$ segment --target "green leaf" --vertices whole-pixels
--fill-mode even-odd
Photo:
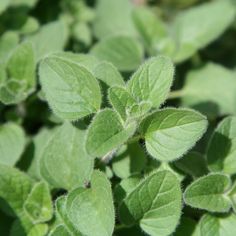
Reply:
[[[66,122],[56,131],[50,140],[47,144],[43,152],[42,157],[40,160],[40,171],[43,178],[51,185],[56,188],[63,188],[68,190],[76,187],[83,186],[89,181],[90,177],[93,167],[93,159],[89,156],[85,150],[85,130],[81,130],[75,127],[70,123]]]
[[[210,174],[206,176],[200,178],[195,181],[190,185],[189,185],[185,191],[184,195],[184,199],[185,203],[193,207],[207,210],[211,212],[228,212],[231,206],[231,204],[230,199],[225,195],[226,191],[228,191],[231,185],[231,181],[229,177],[225,175],[218,173],[214,174]]]
[[[115,86],[125,86],[125,83],[122,76],[115,66],[111,63],[103,61],[97,64],[93,71],[94,76],[101,81],[106,84],[106,86],[110,87]]]
[[[148,60],[142,65],[139,68],[133,75],[129,81],[127,85],[127,89],[136,100],[137,102],[146,101],[151,103],[153,107],[158,108],[166,99],[173,81],[174,69],[172,62],[167,57],[159,56],[160,57],[155,57]]]
[[[198,141],[205,131],[207,126],[207,122],[206,118],[199,113],[192,110],[182,109],[169,108],[167,109],[159,110],[146,117],[141,124],[141,132],[144,136],[147,150],[153,157],[159,160],[164,161],[171,161],[176,159],[180,157],[187,151]]]
[[[30,218],[34,224],[38,223],[42,223],[48,221],[52,218],[53,212],[53,207],[51,198],[50,191],[48,184],[44,182],[40,182],[35,184],[30,193],[24,204],[24,209],[26,213]]]
[[[24,173],[15,168],[0,164],[0,198],[4,199],[8,204],[14,212],[16,215],[21,216],[21,215],[23,211],[23,205],[29,194],[33,185],[33,181]]]
[[[188,106],[198,110],[203,113],[210,117],[214,117],[229,114],[236,114],[235,94],[236,86],[236,82],[234,73],[220,65],[209,63],[207,65],[200,69],[194,71],[190,71],[187,76],[183,90],[183,94],[182,103],[184,106]],[[227,93],[221,92],[223,91],[227,91]]]
[[[133,19],[137,29],[148,51],[148,52],[152,53],[153,47],[155,43],[156,42],[160,43],[160,39],[166,36],[167,36],[167,30],[165,24],[156,15],[152,12],[150,8],[142,6],[134,9],[133,14]]]
[[[21,127],[13,123],[6,123],[0,126],[0,163],[5,165],[14,166],[18,160],[19,160],[21,155],[23,152],[25,145],[25,137],[24,132]]]
[[[153,173],[146,178],[141,182],[138,185],[124,200],[120,208],[120,214],[122,222],[129,225],[139,222],[142,229],[148,234],[154,236],[166,236],[171,234],[175,229],[177,225],[180,218],[181,212],[181,191],[180,184],[176,176],[170,171],[165,170],[163,171],[157,171]]]
[[[108,92],[108,97],[110,102],[112,106],[119,114],[124,121],[128,118],[130,111],[131,107],[135,104],[136,104],[135,100],[127,90],[123,87],[120,87],[116,86],[111,88],[110,88]]]
[[[84,235],[93,236],[111,236],[114,228],[115,219],[115,215],[112,197],[111,187],[110,183],[103,172],[95,171],[94,172],[91,179],[91,189],[85,189],[79,188],[71,192],[68,196],[66,204],[66,208],[68,216],[75,228],[79,231]]]
[[[54,133],[55,131],[56,133],[57,128],[51,130],[47,129],[43,129],[39,131],[37,135],[35,135],[32,141],[27,148],[26,152],[24,154],[23,158],[26,158],[31,159],[31,162],[29,167],[27,171],[29,175],[38,180],[41,180],[42,178],[40,174],[40,160],[42,156],[44,150],[47,144],[51,138]],[[33,155],[33,159],[32,157]]]
[[[116,176],[120,178],[126,178],[132,175],[133,174],[141,172],[145,167],[146,163],[146,156],[144,151],[142,147],[136,142],[137,143],[133,143],[126,145],[122,146],[118,151],[115,158],[113,159],[112,164],[112,168]]]
[[[235,226],[236,222],[236,216],[235,214],[231,214],[224,216],[216,216],[208,214],[204,214],[199,223],[200,225],[200,236],[210,236],[214,235],[221,236],[232,236],[236,234]]]
[[[143,56],[143,49],[141,45],[135,38],[128,36],[114,36],[103,39],[96,44],[94,46],[91,50],[91,54],[95,55],[98,59],[103,60],[110,62],[120,70],[123,71],[132,71],[136,69],[140,64],[142,62]]]
[[[108,36],[117,35],[117,34],[130,35],[134,35],[136,34],[134,26],[132,20],[132,13],[133,7],[130,1],[124,0],[98,0],[96,4],[95,13],[96,13],[95,18],[93,23],[93,27],[95,35],[97,38],[102,39]]]
[[[236,153],[236,117],[227,117],[219,123],[219,124],[215,130],[210,140],[207,151],[207,158],[208,166],[211,171],[219,172],[219,171],[223,172],[227,174],[235,174],[236,172],[236,159],[235,161]]]
[[[68,61],[62,60],[58,58],[52,57],[48,57],[41,62],[39,70],[40,77],[40,81],[47,100],[50,106],[53,110],[56,115],[60,118],[73,121],[79,119],[88,115],[96,112],[100,108],[101,100],[101,94],[99,84],[95,77],[84,67]]]
[[[114,111],[110,109],[104,109],[96,115],[91,124],[87,132],[86,147],[87,152],[92,156],[101,157],[107,154],[115,149],[121,145],[131,137],[134,133],[136,129],[136,123],[131,123],[127,125],[122,124],[119,115]]]
[[[36,60],[38,61],[51,53],[59,51],[62,51],[66,42],[67,38],[67,30],[65,24],[61,21],[55,21],[42,26],[38,32],[33,35],[27,37],[26,40],[31,42],[33,44],[34,52],[35,50]]]
[[[232,207],[234,211],[235,214],[236,212],[236,183],[235,181],[231,189],[228,194],[229,198],[230,198]]]
[[[19,37],[17,33],[9,31],[9,32],[7,31],[1,36],[0,41],[0,61],[1,63],[5,63],[8,59],[11,53],[15,48],[17,45],[19,41]]]
[[[135,174],[127,178],[122,179],[119,184],[116,185],[114,191],[114,196],[116,204],[119,205],[128,194],[131,193],[140,182],[142,178],[143,177],[139,174]]]
[[[232,4],[227,0],[223,1],[215,1],[191,8],[190,9],[180,13],[176,18],[172,26],[172,29],[177,49],[173,59],[177,62],[181,62],[187,59],[197,52],[198,50],[203,48],[216,39],[225,31],[232,22],[235,16],[235,10]],[[211,14],[208,13],[211,12]],[[221,13],[224,12],[224,14]],[[204,24],[201,23],[204,22]]]
[[[88,54],[79,53],[65,52],[58,52],[50,55],[50,58],[54,58],[62,60],[68,62],[77,64],[84,67],[92,73],[95,69],[96,67],[100,62],[95,56]]]
[[[24,24],[20,29],[19,31],[20,33],[25,35],[26,34],[30,34],[36,32],[39,28],[39,23],[37,19],[33,17],[29,16]]]
[[[49,236],[71,236],[70,232],[68,231],[64,225],[59,225],[49,233]]]
[[[56,201],[56,218],[59,223],[58,222],[58,226],[63,226],[58,228],[62,229],[61,230],[66,232],[67,234],[72,235],[74,234],[79,236],[81,235],[76,228],[77,227],[74,227],[72,223],[68,217],[67,212],[66,206],[67,196],[60,196]],[[59,229],[55,229],[55,233],[59,234],[58,233]]]
[[[0,5],[0,14],[6,10],[9,5],[10,1],[11,0],[1,0]]]
[[[208,173],[207,164],[205,159],[203,155],[197,152],[189,152],[180,159],[174,162],[174,164],[178,169],[191,176],[194,178],[200,177],[207,174]]]
[[[36,225],[31,229],[27,235],[28,236],[43,236],[47,235],[48,229],[48,225],[46,224],[38,224]]]
[[[11,54],[7,62],[6,67],[6,71],[8,75],[8,78],[5,78],[5,81],[2,81],[0,85],[0,100],[5,104],[13,104],[18,103],[22,101],[30,94],[35,90],[36,81],[35,78],[35,62],[33,49],[31,43],[26,42],[19,45]]]

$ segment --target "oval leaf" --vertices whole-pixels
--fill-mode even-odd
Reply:
[[[101,94],[99,84],[95,77],[84,67],[74,63],[61,59],[53,57],[48,57],[41,62],[39,70],[40,78],[40,83],[41,81],[43,91],[50,106],[53,110],[56,115],[63,119],[70,120],[76,120],[86,116],[95,112],[100,108],[101,100]]]
[[[207,210],[213,212],[228,212],[231,206],[231,204],[230,200],[225,194],[226,191],[230,188],[231,184],[230,178],[228,176],[221,174],[210,174],[207,176],[205,176],[198,179],[188,186],[184,194],[184,199],[185,203],[193,207]]]
[[[145,119],[141,124],[141,131],[145,138],[146,147],[148,152],[155,158],[162,161],[171,161],[180,157],[194,145],[198,141],[205,131],[207,126],[207,121],[205,117],[199,113],[192,110],[168,108],[153,113]]]
[[[119,115],[114,111],[110,109],[105,109],[98,113],[95,117],[90,126],[88,130],[86,144],[86,148],[89,154],[94,156],[101,157],[107,154],[111,151],[123,144],[128,138],[132,136],[136,128],[136,124],[132,123],[128,126],[124,126],[121,122]]]
[[[161,56],[155,57],[148,60],[142,65],[139,68],[133,75],[131,79],[127,85],[127,89],[136,100],[137,102],[146,101],[150,102],[154,108],[158,108],[166,99],[173,81],[174,72],[174,68],[172,63],[169,58]]]
[[[180,183],[175,175],[169,171],[166,170],[162,171],[158,171],[153,173],[139,183],[137,187],[131,192],[128,195],[124,200],[120,208],[120,216],[123,223],[129,225],[133,224],[138,221],[139,221],[141,228],[148,234],[154,236],[166,236],[171,234],[175,229],[177,225],[180,218],[181,212],[181,192]]]

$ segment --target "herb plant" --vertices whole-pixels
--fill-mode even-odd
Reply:
[[[236,79],[235,66],[236,4],[234,0],[162,0],[158,1],[136,0],[1,0],[0,5],[0,234],[6,236],[139,236],[143,235],[158,236],[236,236]]]

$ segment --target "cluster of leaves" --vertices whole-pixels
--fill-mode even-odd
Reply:
[[[236,29],[236,4],[234,0],[203,1],[199,0],[164,0],[158,1],[136,0],[55,0],[1,0],[0,5],[0,229],[1,235],[20,236],[119,236],[123,235],[178,236],[232,236],[236,235],[236,75],[235,67],[236,51],[235,43]]]

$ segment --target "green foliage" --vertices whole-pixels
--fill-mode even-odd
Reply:
[[[120,209],[120,215],[121,219],[124,224],[131,225],[138,221],[142,229],[147,233],[151,235],[167,235],[171,233],[174,229],[178,223],[181,211],[181,193],[180,184],[176,176],[169,171],[158,171],[151,174],[137,185],[126,197],[122,202]]]
[[[155,158],[162,161],[171,161],[176,159],[180,157],[189,149],[195,144],[205,131],[207,126],[207,121],[205,117],[195,111],[183,109],[178,109],[168,108],[153,113],[144,119],[141,124],[141,133],[144,134],[147,151]]]
[[[53,187],[58,188],[71,189],[80,186],[82,186],[88,182],[93,168],[93,161],[92,157],[88,155],[86,151],[84,146],[85,140],[85,131],[73,126],[72,124],[67,122],[60,126],[51,138],[44,147],[44,150],[40,159],[40,173],[43,178]]]
[[[1,164],[5,164],[10,166],[14,166],[19,159],[24,149],[25,143],[25,137],[24,132],[21,127],[13,123],[6,123],[0,127],[0,153],[1,151],[0,162]]]
[[[185,191],[184,196],[185,203],[194,207],[198,208],[205,209],[211,212],[228,212],[231,206],[231,203],[229,199],[225,194],[229,189],[231,185],[231,183],[229,177],[225,175],[215,173],[217,174],[210,174],[206,176],[200,178],[195,181],[189,186],[187,188]]]
[[[227,174],[235,174],[236,172],[236,164],[235,160],[236,150],[236,117],[228,117],[221,121],[220,123],[216,129],[215,130],[209,143],[208,149],[207,152],[207,158],[209,169],[212,171],[221,171]]]
[[[40,80],[42,84],[42,88],[49,103],[56,115],[63,119],[70,120],[76,120],[83,117],[93,113],[97,111],[100,107],[101,99],[101,95],[99,86],[98,82],[92,74],[85,68],[81,66],[71,62],[62,60],[54,57],[50,58],[50,57],[42,61],[40,65]],[[86,76],[86,80],[84,79]]]
[[[236,212],[236,50],[235,44],[236,26],[236,0],[64,0],[0,0],[0,234],[4,236],[213,236],[235,236]]]

